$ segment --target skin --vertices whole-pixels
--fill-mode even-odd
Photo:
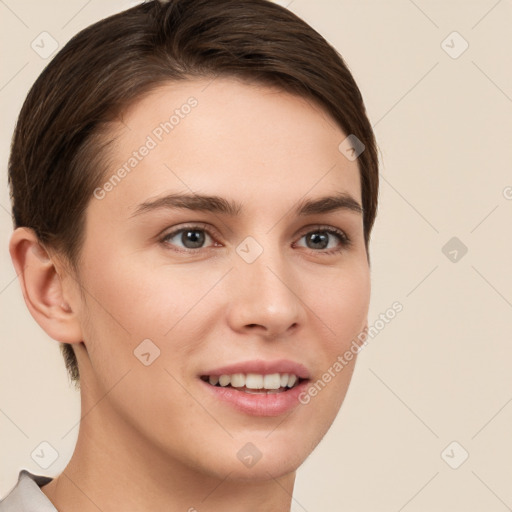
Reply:
[[[300,200],[345,192],[361,203],[359,168],[337,149],[345,135],[319,105],[281,90],[228,78],[189,81],[160,87],[127,109],[112,131],[116,141],[109,148],[107,179],[141,146],[154,128],[193,95],[199,103],[104,199],[91,198],[86,214],[85,238],[78,275],[73,275],[59,255],[41,246],[31,229],[18,228],[11,237],[10,250],[30,313],[54,340],[74,344],[81,376],[81,419],[76,450],[63,473],[41,489],[60,511],[166,510],[233,511],[259,510],[286,511],[290,506],[296,471],[329,429],[345,397],[353,371],[355,358],[309,403],[277,417],[249,416],[207,394],[198,377],[204,370],[253,359],[289,359],[306,365],[315,383],[366,326],[370,295],[370,278],[361,214],[347,209],[298,218],[293,212]],[[165,209],[132,216],[139,203],[175,192],[211,194],[240,202],[244,209],[238,216],[181,209]],[[170,231],[198,221],[210,229],[202,248],[185,250],[180,235],[161,241]],[[308,244],[307,234],[322,232],[318,226],[339,228],[352,240],[350,247],[342,247],[336,235],[328,235],[333,254]],[[143,339],[151,339],[161,354],[147,367],[132,353]],[[247,236],[252,236],[264,250],[250,265],[235,250]],[[248,469],[236,454],[249,441],[263,454],[260,460]]]

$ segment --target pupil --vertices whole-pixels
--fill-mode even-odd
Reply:
[[[322,234],[314,233],[309,238],[314,244],[318,244],[320,242],[321,246],[317,245],[312,247],[315,248],[319,248],[324,249],[328,244],[328,238],[326,234]],[[309,248],[309,243],[308,246]]]
[[[186,248],[197,248],[202,246],[205,238],[203,233],[199,231],[195,230],[192,230],[183,232],[182,237],[182,241]]]

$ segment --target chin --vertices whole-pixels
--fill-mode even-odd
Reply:
[[[295,422],[282,429],[276,422],[272,427],[257,431],[253,429],[247,430],[231,431],[234,437],[220,444],[218,437],[206,443],[209,454],[208,458],[202,458],[200,463],[209,467],[206,471],[218,478],[224,478],[229,474],[229,480],[252,481],[267,481],[274,478],[280,478],[296,472],[320,441],[328,429],[328,425],[316,426],[309,425],[307,431],[301,430],[299,423]]]

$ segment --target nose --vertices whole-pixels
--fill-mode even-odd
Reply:
[[[297,280],[289,263],[284,260],[284,256],[277,251],[264,250],[262,254],[253,263],[248,263],[241,258],[236,261],[235,267],[231,273],[231,298],[228,310],[228,322],[231,328],[239,333],[250,334],[257,334],[268,339],[286,336],[297,330],[303,323],[305,316],[304,304],[300,300],[300,291]]]

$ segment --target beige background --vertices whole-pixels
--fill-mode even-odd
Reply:
[[[347,398],[332,429],[298,473],[293,511],[500,511],[512,508],[512,337],[512,171],[512,2],[504,0],[443,1],[421,0],[330,0],[279,1],[310,23],[340,51],[352,70],[364,96],[380,147],[382,162],[380,210],[371,245],[373,286],[370,325],[397,300],[404,309],[362,351]],[[75,445],[79,415],[79,395],[69,385],[57,343],[48,338],[27,312],[6,248],[11,229],[6,174],[9,142],[16,117],[26,93],[46,63],[29,45],[44,30],[62,45],[80,29],[135,2],[116,0],[54,0],[48,1],[5,0],[0,3],[2,62],[0,81],[2,185],[0,191],[1,270],[0,275],[1,382],[0,387],[0,496],[4,496],[15,483],[19,469],[55,476],[65,467]],[[44,439],[56,448],[60,457],[45,471],[31,459],[31,453]],[[442,248],[454,236],[469,249],[453,263],[454,247]],[[456,30],[470,46],[457,58],[450,57],[464,47],[459,36],[448,36]],[[449,467],[461,461],[465,451],[470,456],[457,470]]]

